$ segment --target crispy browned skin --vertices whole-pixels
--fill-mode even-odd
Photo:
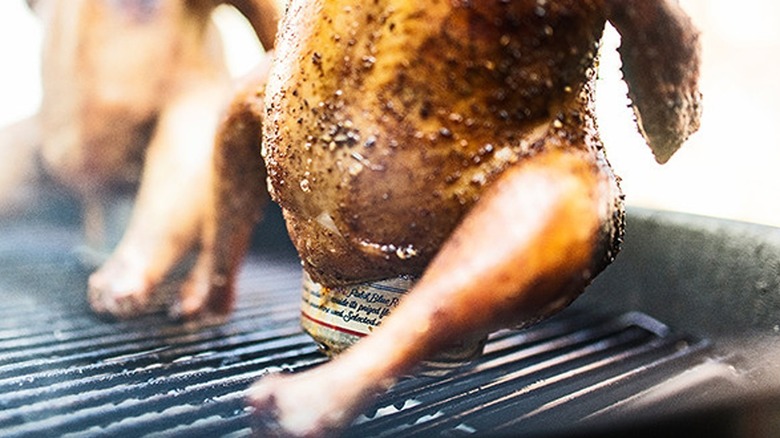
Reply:
[[[616,17],[623,35],[650,35],[660,23],[675,31],[663,39],[625,37],[623,53],[630,53],[625,73],[640,116],[641,127],[660,162],[698,127],[697,50],[695,34],[677,6],[670,1],[639,2],[584,0],[538,2],[529,0],[468,2],[388,0],[374,2],[293,0],[283,21],[267,92],[267,117],[264,126],[264,146],[272,197],[280,204],[307,272],[324,285],[341,285],[408,274],[422,277],[377,330],[328,364],[294,376],[273,376],[260,381],[249,393],[260,435],[325,436],[338,433],[375,394],[388,388],[401,375],[466,335],[534,322],[566,306],[616,254],[622,234],[623,204],[617,182],[604,156],[591,109],[595,50],[606,20]],[[644,53],[670,53],[675,56],[659,64],[659,56],[643,57]],[[671,106],[659,97],[680,100]],[[686,74],[665,73],[669,67]]]
[[[265,133],[270,181],[274,198],[284,209],[290,232],[308,271],[316,281],[335,284],[422,273],[465,214],[499,175],[517,162],[551,147],[580,148],[597,161],[600,147],[591,123],[589,78],[596,43],[603,29],[605,13],[602,2],[551,2],[543,17],[536,16],[536,2],[479,2],[470,7],[453,7],[447,2],[434,2],[423,6],[410,2],[382,2],[371,5],[317,1],[294,3],[283,33],[276,72],[269,89],[270,122]],[[495,19],[506,16],[497,26]]]

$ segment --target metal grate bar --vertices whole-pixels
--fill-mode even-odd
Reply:
[[[472,367],[465,370],[457,375],[434,381],[426,385],[414,386],[405,391],[397,389],[393,393],[393,397],[405,400],[426,400],[426,402],[397,414],[376,419],[371,427],[380,430],[400,421],[408,422],[429,415],[434,415],[441,407],[451,407],[457,411],[472,403],[484,403],[484,392],[503,385],[513,385],[520,379],[532,379],[537,372],[556,372],[553,368],[612,347],[614,343],[629,342],[646,337],[650,335],[639,330],[630,330],[619,320],[607,320],[598,325],[593,324],[574,331],[566,330],[578,327],[567,327],[564,320],[553,331],[544,326],[530,331],[530,338],[537,332],[545,332],[553,338],[545,340],[538,338],[539,343],[520,344],[511,349],[502,349],[500,355],[494,352],[491,358],[491,350],[497,350],[497,340],[492,339],[487,348],[488,353]],[[360,430],[360,433],[375,433],[376,431]],[[478,391],[481,397],[473,397]],[[514,336],[520,338],[526,336]]]
[[[309,339],[295,331],[285,330],[286,333],[268,333],[268,340],[258,340],[249,346],[220,351],[204,349],[193,357],[184,355],[168,364],[162,365],[157,361],[146,358],[116,362],[109,361],[72,369],[67,372],[51,375],[43,372],[41,376],[25,375],[16,382],[10,382],[6,387],[9,391],[0,397],[0,406],[24,408],[29,411],[35,410],[35,403],[40,402],[43,410],[57,403],[57,397],[74,395],[79,396],[98,390],[111,394],[119,384],[139,384],[160,377],[165,368],[171,368],[180,375],[188,373],[195,374],[209,370],[217,370],[226,369],[247,358],[263,357],[290,351],[313,350]],[[4,412],[0,412],[0,426],[5,418]],[[16,387],[24,386],[26,389],[11,391]]]
[[[174,328],[160,332],[145,330],[117,333],[105,330],[83,330],[70,337],[65,334],[55,333],[44,345],[35,344],[27,348],[0,349],[2,356],[0,364],[0,376],[18,372],[22,369],[39,366],[42,361],[50,364],[62,362],[64,364],[82,361],[110,355],[120,356],[125,354],[152,349],[163,340],[175,345],[197,342],[206,342],[213,339],[220,339],[226,335],[218,330],[210,330],[194,333]],[[297,318],[300,309],[294,306],[276,307],[273,320],[277,323]],[[248,315],[239,315],[248,322],[244,324],[235,323],[235,327],[243,331],[250,327],[258,328],[253,318],[271,317],[266,314],[257,313]],[[24,347],[25,342],[20,342],[20,347]],[[14,345],[12,340],[7,344]]]
[[[176,374],[166,377],[153,377],[142,383],[116,385],[106,392],[101,390],[74,396],[64,405],[41,403],[38,417],[27,414],[27,421],[2,435],[9,436],[48,433],[56,435],[83,432],[96,428],[102,433],[121,436],[141,436],[147,433],[150,426],[162,423],[170,428],[173,413],[189,422],[200,419],[202,407],[218,402],[225,393],[232,394],[241,393],[252,381],[271,371],[296,366],[315,364],[325,360],[313,346],[289,351],[285,354],[269,355],[261,359],[223,368],[218,371],[204,369],[189,373]],[[235,414],[235,407],[229,412]]]
[[[604,336],[599,336],[584,344],[573,343],[571,348],[563,348],[548,358],[538,358],[518,356],[517,360],[505,365],[493,367],[490,361],[478,363],[468,377],[457,376],[458,381],[436,383],[439,389],[417,394],[401,405],[411,406],[354,428],[354,436],[383,435],[379,431],[386,430],[390,435],[402,432],[406,436],[435,436],[449,428],[458,426],[470,417],[489,415],[498,406],[507,401],[517,401],[532,406],[554,393],[567,380],[582,382],[584,374],[603,370],[609,373],[613,371],[612,365],[635,356],[675,344],[678,340],[659,337],[654,333],[630,326],[623,326],[623,329]],[[509,418],[514,418],[523,411],[515,409]],[[483,427],[477,430],[488,431]]]

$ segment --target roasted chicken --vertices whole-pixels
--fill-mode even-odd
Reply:
[[[292,0],[277,39],[277,55],[267,87],[263,145],[271,196],[281,206],[307,275],[322,295],[347,288],[354,296],[360,285],[397,277],[412,278],[413,285],[377,328],[328,364],[298,375],[266,377],[252,388],[250,397],[261,433],[302,436],[331,435],[349,423],[373,396],[466,337],[500,328],[528,325],[565,307],[617,255],[623,234],[623,203],[618,181],[606,160],[593,115],[593,83],[600,39],[607,19],[620,31],[625,75],[640,129],[660,164],[666,161],[699,126],[700,96],[697,87],[699,58],[697,32],[675,1],[526,0],[469,2],[388,0],[375,2]]]

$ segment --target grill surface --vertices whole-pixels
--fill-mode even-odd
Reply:
[[[162,313],[127,322],[105,321],[90,314],[83,294],[87,273],[73,254],[80,235],[73,225],[28,221],[3,225],[0,236],[0,293],[5,303],[0,309],[0,436],[100,436],[242,436],[248,434],[248,415],[243,403],[247,386],[260,377],[271,372],[297,372],[327,360],[299,327],[300,265],[290,251],[273,249],[250,257],[239,282],[239,298],[236,312],[226,324],[199,327],[172,322]],[[729,365],[715,359],[707,341],[677,333],[641,312],[606,315],[571,309],[550,320],[524,331],[502,331],[491,336],[483,358],[443,378],[407,377],[363,414],[346,434],[352,436],[466,436],[474,434],[550,434],[624,417],[653,403],[658,394],[672,393],[677,397],[705,397],[710,388],[733,384]]]

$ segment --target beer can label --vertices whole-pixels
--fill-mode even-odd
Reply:
[[[370,334],[400,302],[402,297],[414,284],[414,279],[409,277],[399,277],[377,281],[337,287],[325,287],[311,280],[308,274],[304,273],[303,283],[302,308],[303,325],[308,331],[328,329],[324,332],[336,332],[335,337],[353,343],[356,339]]]

